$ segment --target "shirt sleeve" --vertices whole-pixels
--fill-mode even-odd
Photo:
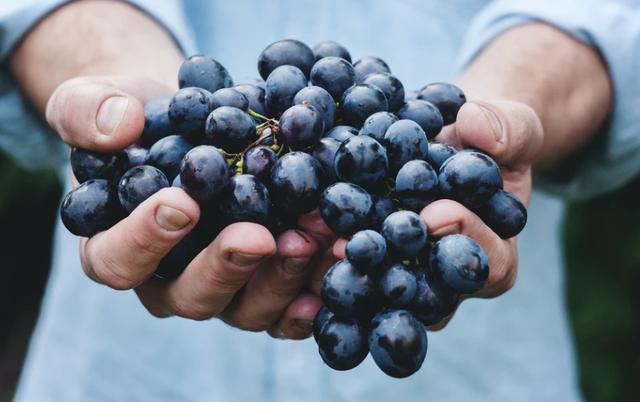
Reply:
[[[45,169],[59,166],[67,157],[66,148],[56,135],[51,131],[22,95],[17,84],[11,75],[8,63],[8,57],[13,49],[36,24],[52,12],[68,3],[64,0],[14,0],[0,2],[0,150],[11,156],[23,167],[31,169]],[[194,38],[186,19],[180,0],[129,0],[128,2],[154,19],[169,32],[185,55],[193,53],[195,48]]]
[[[580,41],[596,48],[605,61],[613,83],[614,101],[610,115],[601,132],[587,145],[552,171],[535,177],[534,181],[540,187],[571,199],[586,199],[619,188],[633,179],[640,172],[640,130],[637,123],[640,119],[640,81],[636,78],[640,70],[640,42],[640,3],[636,0],[559,0],[555,1],[499,0],[491,3],[476,16],[469,29],[459,59],[458,68],[462,69],[494,38],[509,28],[533,21],[539,21],[555,26]]]

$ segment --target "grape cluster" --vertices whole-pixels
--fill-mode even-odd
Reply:
[[[164,257],[155,275],[168,281],[179,276],[187,265],[224,227],[235,222],[255,222],[268,228],[275,235],[296,227],[297,217],[318,208],[326,224],[337,234],[347,238],[346,259],[337,262],[325,275],[321,288],[323,304],[314,322],[314,334],[322,359],[333,369],[346,370],[356,366],[370,353],[383,372],[395,377],[406,377],[419,369],[427,352],[427,337],[424,327],[435,324],[453,312],[461,294],[473,293],[483,286],[490,272],[486,254],[476,242],[462,234],[430,239],[419,212],[432,201],[443,198],[455,200],[472,210],[503,239],[517,235],[526,223],[526,209],[516,196],[504,191],[499,167],[488,155],[476,150],[457,150],[446,144],[432,141],[444,126],[454,123],[458,111],[466,99],[462,91],[450,83],[432,83],[413,93],[406,93],[402,83],[382,59],[369,56],[352,63],[350,53],[340,44],[326,40],[312,49],[297,40],[286,39],[270,44],[258,57],[260,79],[236,84],[220,62],[202,55],[192,56],[181,65],[178,75],[180,89],[172,96],[155,98],[144,104],[145,127],[137,143],[119,152],[99,153],[77,148],[71,150],[71,165],[79,186],[66,195],[61,206],[61,219],[69,231],[85,238],[112,227],[158,190],[171,186],[183,188],[201,206],[201,217],[196,227]]]

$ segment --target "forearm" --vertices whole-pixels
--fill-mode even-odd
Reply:
[[[42,114],[50,96],[58,85],[68,79],[84,75],[124,75],[141,76],[153,79],[172,88],[177,86],[176,75],[182,56],[171,36],[153,19],[130,5],[121,2],[104,0],[88,0],[70,3],[48,16],[33,29],[11,55],[10,64],[12,72],[26,95]]]
[[[604,122],[612,103],[612,88],[606,68],[596,51],[554,28],[540,23],[533,23],[511,29],[497,38],[479,54],[459,78],[458,82],[471,98],[502,98],[522,102],[532,107],[541,119],[545,132],[543,145],[536,159],[537,167],[546,168],[566,156],[593,137]]]

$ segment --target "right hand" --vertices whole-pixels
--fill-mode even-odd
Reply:
[[[272,336],[300,339],[310,335],[314,316],[321,306],[319,297],[308,292],[306,285],[313,270],[323,271],[334,262],[331,252],[325,252],[333,241],[333,235],[317,214],[311,214],[300,220],[301,231],[288,230],[276,240],[265,227],[251,223],[236,223],[225,228],[210,245],[200,252],[175,281],[166,281],[155,278],[153,274],[162,258],[196,225],[200,214],[199,205],[180,188],[165,188],[142,203],[127,217],[108,230],[80,240],[80,258],[85,273],[97,282],[118,290],[133,289],[149,312],[157,317],[178,316],[198,320],[203,320],[216,316],[233,326],[250,331],[267,330]],[[48,122],[67,144],[91,150],[106,152],[122,149],[136,141],[144,126],[143,103],[152,98],[170,93],[172,89],[151,80],[124,76],[88,76],[66,81],[55,90],[47,105],[46,116]]]

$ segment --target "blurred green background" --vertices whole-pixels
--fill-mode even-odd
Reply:
[[[577,347],[582,387],[588,402],[621,401],[640,401],[640,390],[637,385],[640,373],[640,179],[617,192],[585,203],[571,205],[563,228],[566,245],[568,300]],[[9,401],[13,392],[35,320],[45,284],[51,256],[51,237],[61,191],[54,172],[33,172],[22,169],[6,157],[0,155],[0,225],[2,229],[0,277],[0,401]]]

